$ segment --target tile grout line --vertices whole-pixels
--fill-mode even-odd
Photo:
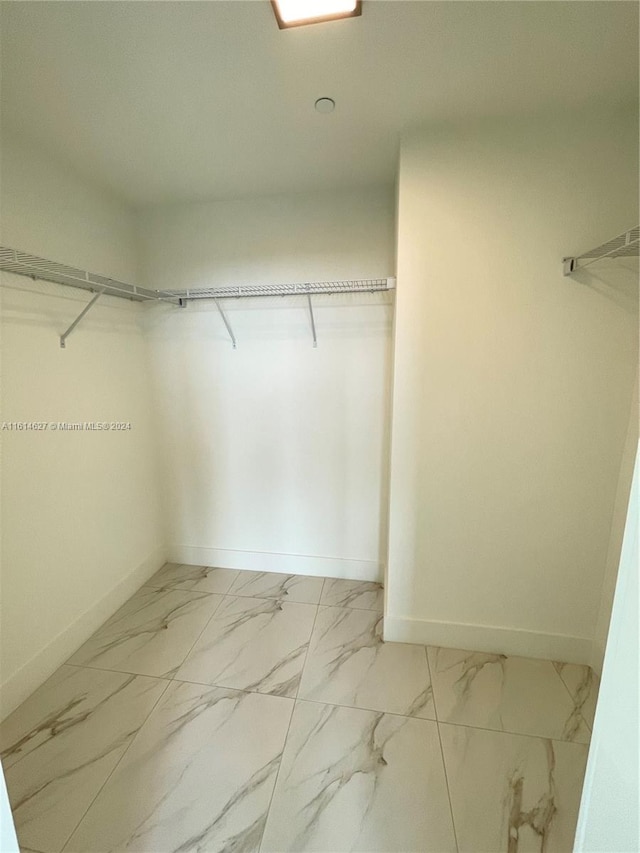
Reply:
[[[60,852],[63,853],[80,824],[86,816],[89,810],[94,804],[108,782],[117,769],[160,701],[164,696],[171,684],[175,679],[168,677],[146,676],[139,673],[128,673],[136,677],[141,677],[156,678],[161,681],[166,681],[167,683],[142,723],[127,746],[122,755],[106,778],[93,799],[76,824],[63,845]],[[221,605],[224,599],[223,595],[220,594],[220,600],[185,657],[179,665],[178,668],[182,665]],[[97,670],[97,667],[86,667],[70,664],[79,668],[84,668]],[[111,671],[118,672],[117,670],[99,670],[102,671]]]
[[[215,617],[217,611],[222,605],[228,593],[214,593],[220,596],[220,600],[218,604],[214,609],[210,617],[199,633],[183,659],[174,670],[176,674],[185,663],[201,637]],[[174,681],[178,680],[172,676],[168,676],[169,680]],[[232,580],[231,585],[234,584]]]
[[[440,725],[450,726],[501,735],[506,735],[512,737],[521,737],[549,741],[553,743],[560,743],[572,745],[589,749],[590,742],[585,743],[580,741],[570,740],[555,737],[549,737],[544,735],[527,733],[508,730],[492,729],[468,724],[440,721]]]
[[[300,672],[300,677],[294,700],[298,700],[301,685],[310,650],[312,640],[320,608],[319,602],[316,606],[316,611],[309,636],[307,648],[302,666]]]
[[[273,801],[278,780],[284,753],[286,747],[297,701],[296,699],[292,699],[292,705],[290,717],[280,755],[280,759],[273,784],[273,788],[265,814],[264,827],[260,840],[260,842],[257,853],[261,853],[264,837],[266,830],[270,812]]]
[[[114,766],[112,770],[107,776],[88,806],[73,828],[60,850],[60,853],[64,853],[73,836],[102,792],[104,788],[123,760],[142,729],[144,727],[169,688],[171,683],[167,683],[154,703],[140,726],[137,730],[121,756]]]
[[[256,593],[249,595],[237,592],[230,591],[225,593],[206,590],[194,589],[186,589],[178,587],[165,586],[159,587],[150,587],[146,586],[139,589],[147,589],[150,591],[170,591],[199,593],[203,595],[214,595],[231,596],[239,598],[252,598],[264,600],[279,600],[283,597],[277,595],[273,596],[267,596]],[[286,603],[297,604],[310,604],[315,606],[332,607],[336,607],[344,609],[369,612],[384,613],[377,608],[367,608],[358,606],[339,604],[328,604],[324,602],[297,601],[284,599]]]
[[[515,730],[493,729],[481,726],[437,719],[437,705],[434,694],[434,705],[436,716],[432,718],[412,716],[393,711],[386,710],[382,711],[378,708],[367,708],[324,700],[313,699],[299,696],[293,697],[280,697],[276,694],[210,682],[201,682],[173,676],[159,676],[121,670],[110,669],[83,664],[63,664],[63,666],[137,676],[166,681],[169,683],[174,682],[241,692],[252,694],[284,698],[312,703],[385,714],[411,719],[424,720],[430,722],[438,722],[439,724],[482,731],[490,733],[510,735],[510,736],[549,740],[555,743],[566,743],[580,746],[589,747],[589,743],[538,734],[534,734]]]
[[[280,603],[297,604],[302,604],[316,607],[316,613],[314,616],[314,620],[311,631],[312,632],[315,625],[315,620],[317,616],[318,606],[304,602],[283,602],[283,597],[269,598],[258,598],[258,596],[238,596],[228,592],[226,593],[215,593],[221,595],[221,600],[213,612],[210,618],[190,648],[182,662],[178,666],[176,670],[176,674],[185,663],[193,650],[209,625],[214,619],[218,609],[223,605],[225,598],[255,598],[261,601],[279,601]],[[204,686],[220,687],[226,689],[240,690],[246,693],[255,693],[259,695],[275,695],[273,694],[266,694],[259,691],[249,691],[244,688],[224,687],[221,685],[198,682],[191,682],[184,679],[179,679],[169,675],[169,680],[174,681],[197,684]],[[237,577],[231,583],[232,587]],[[296,698],[294,697],[282,697],[285,698]],[[305,664],[306,662],[306,654],[305,656]]]
[[[64,662],[35,690],[0,723],[1,726],[32,697],[42,687],[56,674],[66,667],[71,667],[75,669],[86,669],[90,671],[101,672],[126,676],[130,676],[133,678],[145,678],[156,681],[166,681],[168,686],[172,679],[162,676],[151,675],[121,670],[110,669],[82,664],[71,664]],[[6,774],[20,763],[26,758],[33,753],[27,752],[3,770]],[[40,853],[42,852],[31,848],[25,848],[33,853]],[[4,751],[0,749],[0,760]]]
[[[577,703],[576,699],[569,688],[562,675],[556,668],[555,663],[551,661],[553,668],[570,696],[574,709],[577,709]],[[592,726],[587,721],[582,712],[582,705],[579,710],[579,716],[592,735],[593,732]],[[561,662],[556,662],[562,665],[566,665]],[[590,666],[588,669],[593,673]]]
[[[458,839],[451,795],[451,791],[442,741],[435,692],[435,684],[432,675],[428,652],[428,648],[425,644],[424,649],[428,670],[432,693],[434,706],[434,711],[436,718],[436,725],[445,780],[452,824],[453,833],[456,849],[459,853],[459,846]]]
[[[312,638],[320,606],[318,602],[316,605],[316,611],[310,633],[304,661],[300,671],[300,677],[295,697],[293,697],[293,703],[289,722],[283,743],[280,760],[276,774],[271,795],[267,809],[266,808],[264,829],[260,841],[258,853],[261,853],[263,843],[271,808],[275,794],[277,784],[282,763],[282,759],[287,745],[290,730],[297,702],[302,679],[308,656]],[[319,600],[321,599],[326,579],[324,579],[320,593]]]
[[[84,664],[76,664],[64,663],[58,668],[61,669],[66,666],[81,669],[86,669],[94,671],[108,672],[113,673],[153,679],[157,680],[170,682],[174,680],[172,677],[164,675],[150,675],[146,673],[134,672],[126,670],[120,670],[83,663]]]
[[[75,664],[69,663],[74,656],[88,643],[92,641],[112,619],[116,616],[118,612],[133,600],[140,592],[145,590],[150,593],[161,592],[172,592],[193,593],[199,595],[199,599],[192,599],[192,601],[201,600],[206,596],[219,595],[221,600],[212,612],[212,617],[207,621],[207,625],[221,604],[225,594],[208,592],[204,593],[194,590],[186,590],[163,586],[164,587],[149,587],[143,584],[139,589],[134,592],[130,598],[126,601],[109,617],[98,627],[94,633],[77,648],[60,666],[68,665],[75,666],[85,666],[87,663],[79,664]],[[137,615],[138,611],[124,618],[130,618],[130,616]],[[90,666],[86,668],[99,668]],[[107,670],[110,671],[122,671],[120,670]],[[153,677],[163,677],[161,676],[150,676]],[[141,674],[139,673],[130,673],[133,674]]]

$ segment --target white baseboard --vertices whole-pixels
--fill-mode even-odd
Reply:
[[[0,719],[3,719],[33,692],[61,665],[146,581],[166,562],[166,549],[162,547],[157,549],[128,575],[54,638],[2,684],[0,688]]]
[[[277,572],[289,574],[368,581],[383,581],[383,569],[380,564],[372,561],[304,555],[258,552],[179,545],[169,546],[169,558],[170,562],[264,572]]]
[[[511,655],[580,664],[591,664],[592,641],[588,638],[538,632],[506,627],[421,620],[400,616],[386,615],[384,621],[384,641],[411,643]]]

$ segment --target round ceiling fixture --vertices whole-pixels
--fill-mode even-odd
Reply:
[[[335,101],[328,97],[321,97],[316,100],[314,105],[316,110],[320,113],[327,114],[333,112],[335,108]]]

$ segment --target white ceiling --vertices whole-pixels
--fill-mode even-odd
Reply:
[[[30,138],[135,204],[392,182],[395,176],[399,131],[413,125],[474,116],[520,113],[588,103],[638,101],[638,5],[634,2],[520,2],[365,0],[360,18],[280,31],[267,0],[209,0],[205,2],[6,2],[2,3],[2,121],[12,131]],[[338,106],[332,115],[316,114],[312,105],[320,95],[334,98]]]

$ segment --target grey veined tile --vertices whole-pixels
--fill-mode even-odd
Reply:
[[[142,676],[63,666],[0,726],[0,742],[8,789],[20,844],[47,853],[58,853],[169,683]]]
[[[195,566],[183,564],[167,563],[144,585],[154,587],[169,587],[204,592],[223,594],[227,592],[239,572],[235,570],[202,566]]]
[[[294,701],[279,697],[173,682],[70,840],[65,850],[80,853],[124,850],[159,853],[171,851],[241,851],[247,853],[258,851]]]
[[[574,702],[577,713],[581,714],[589,727],[593,727],[600,682],[598,677],[589,666],[554,662],[554,666],[568,689]]]
[[[572,850],[588,749],[585,745],[445,724],[439,724],[458,844],[460,853],[540,853],[567,853]]]
[[[294,602],[315,604],[319,602],[324,580],[320,577],[313,577],[275,573],[247,571],[239,571],[229,592],[234,595],[262,598],[271,598]]]
[[[298,697],[312,700],[431,719],[436,719],[425,648],[418,645],[382,642],[382,615],[372,611],[320,606],[318,612]]]
[[[179,671],[177,677],[184,680],[292,697],[296,695],[317,609],[315,605],[285,602],[275,599],[244,598],[228,596],[218,609]]]
[[[503,655],[430,647],[428,653],[438,718],[440,721],[496,730],[585,743],[590,740],[590,732],[551,662]]]
[[[396,853],[400,851],[445,853],[456,849],[436,723],[362,710],[297,701],[261,848],[263,853],[349,851]]]
[[[324,605],[373,610],[383,612],[383,585],[375,582],[365,582],[337,579],[326,579],[320,603]]]
[[[150,675],[170,677],[174,674],[222,600],[223,596],[164,588],[154,589],[143,587],[122,607],[69,659],[69,663]]]

